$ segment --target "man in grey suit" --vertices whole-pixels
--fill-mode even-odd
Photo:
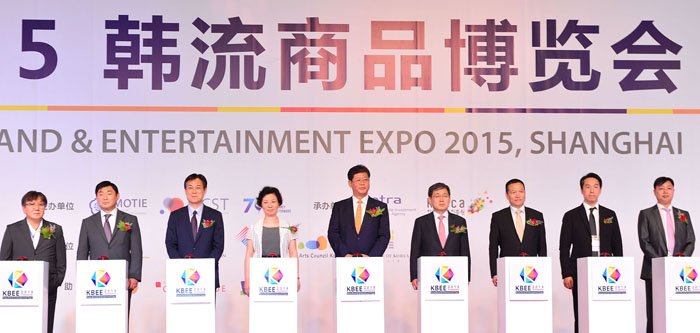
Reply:
[[[96,199],[101,211],[82,221],[77,252],[77,260],[95,260],[104,257],[108,259],[119,259],[126,260],[128,264],[128,308],[130,309],[131,294],[141,280],[142,264],[142,245],[139,225],[137,217],[122,211],[116,208],[119,197],[118,187],[110,181],[101,181],[95,188]]]
[[[657,203],[651,207],[640,211],[638,221],[638,233],[640,246],[644,254],[642,269],[640,278],[645,281],[646,297],[647,332],[653,332],[652,270],[651,259],[659,257],[672,256],[692,256],[694,250],[695,236],[689,213],[686,211],[672,206],[674,191],[674,181],[667,177],[659,177],[654,182],[654,194],[657,199]]]
[[[66,270],[66,256],[65,243],[62,229],[60,225],[44,220],[43,218],[47,201],[46,196],[40,192],[34,191],[29,191],[22,197],[22,209],[27,218],[7,226],[0,248],[0,260],[16,260],[22,257],[23,260],[41,260],[49,263],[47,332],[53,332],[53,326],[58,287],[62,284]]]

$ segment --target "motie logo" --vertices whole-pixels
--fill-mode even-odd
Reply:
[[[200,278],[200,275],[196,269],[191,268],[185,270],[182,275],[181,278],[184,284],[188,286],[195,286],[198,282]]]
[[[449,283],[455,274],[453,272],[449,266],[440,266],[436,272],[435,275],[437,279],[440,283]]]
[[[13,288],[23,288],[27,282],[29,280],[28,279],[26,275],[23,271],[15,271],[11,273],[8,279],[8,280],[10,284]]]
[[[618,282],[619,279],[621,275],[620,271],[615,267],[607,267],[604,271],[602,276],[607,283],[612,284]]]
[[[93,273],[93,275],[91,279],[93,283],[96,287],[102,288],[106,287],[111,279],[110,276],[107,271],[101,270],[97,270],[97,271]]]
[[[694,283],[698,275],[695,269],[691,266],[687,266],[687,267],[682,268],[680,275],[681,279],[685,282],[684,283],[690,284]]]
[[[265,278],[269,285],[276,285],[280,283],[283,277],[283,273],[282,272],[279,268],[275,267],[271,267],[266,271],[265,276]]]
[[[528,284],[533,283],[534,283],[538,276],[538,274],[534,266],[525,266],[521,271],[520,276],[523,281]]]
[[[369,274],[368,270],[363,267],[356,267],[353,271],[351,276],[352,276],[353,281],[357,284],[365,284],[369,278],[370,276],[370,272]]]

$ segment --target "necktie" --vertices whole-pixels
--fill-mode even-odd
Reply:
[[[362,207],[362,200],[358,200],[358,203],[357,208],[355,214],[355,228],[358,235],[359,235],[361,227],[362,221],[363,212]]]
[[[667,208],[662,208],[666,213],[666,221],[668,237],[668,251],[672,253],[674,253],[673,252],[675,248],[675,239],[674,224],[674,220],[671,214],[671,209]]]
[[[192,229],[193,239],[196,239],[197,233],[197,220],[196,218],[197,212],[196,209],[193,213],[191,220],[191,225]]]
[[[446,237],[445,226],[443,222],[444,217],[445,216],[441,215],[437,218],[439,218],[439,227],[438,234],[441,244],[442,248],[446,247],[445,246],[446,241]]]
[[[597,236],[597,232],[596,221],[593,211],[597,208],[596,207],[592,207],[588,210],[590,210],[589,219],[589,224],[591,231],[591,235],[593,236]]]
[[[524,224],[521,215],[521,210],[517,208],[516,215],[516,231],[519,238],[521,242],[522,242],[524,231]]]
[[[104,226],[104,230],[107,241],[108,242],[112,241],[111,240],[112,234],[112,229],[109,222],[109,217],[113,216],[111,215],[113,214],[106,214],[104,215],[105,221]]]

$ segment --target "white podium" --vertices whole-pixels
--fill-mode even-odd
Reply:
[[[249,311],[249,333],[287,332],[292,333],[297,333],[297,279],[298,275],[297,268],[297,258],[250,258]]]
[[[655,333],[676,332],[686,332],[697,331],[700,326],[700,282],[700,257],[661,257],[652,259],[653,328]]]
[[[347,258],[335,258],[336,300],[335,305],[336,333],[352,333],[361,332],[365,333],[376,332],[384,332],[384,274],[382,257],[359,257]],[[363,318],[359,322],[357,318]]]
[[[48,263],[43,261],[0,261],[0,292],[0,321],[3,331],[12,332],[46,332],[47,326],[48,282]]]
[[[76,276],[76,333],[106,332],[123,333],[128,331],[127,296],[127,262],[123,260],[78,260]]]
[[[468,271],[469,258],[462,256],[421,256],[418,260],[419,304],[419,322],[420,332],[469,332],[468,312],[469,308],[468,297],[468,284],[469,280]]]
[[[553,331],[552,304],[552,282],[551,257],[505,257],[497,259],[498,285],[498,333],[532,332],[536,333]]]
[[[579,332],[583,333],[610,332],[627,332],[632,333],[636,332],[635,303],[635,282],[634,257],[588,257],[577,259]]]
[[[213,258],[193,259],[167,259],[166,264],[166,332],[215,332],[215,263]]]

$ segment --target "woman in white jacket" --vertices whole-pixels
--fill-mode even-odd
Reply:
[[[298,259],[297,248],[296,242],[297,236],[297,229],[296,225],[291,225],[286,221],[277,216],[278,209],[282,203],[282,198],[281,194],[277,188],[265,186],[259,193],[256,200],[257,205],[263,209],[264,217],[249,227],[246,237],[247,241],[247,246],[245,260],[245,277],[244,288],[247,295],[249,294],[250,268],[250,258],[272,257],[293,258]],[[300,287],[300,280],[298,277],[297,282],[298,291]],[[297,272],[298,270],[298,260],[297,261]]]

